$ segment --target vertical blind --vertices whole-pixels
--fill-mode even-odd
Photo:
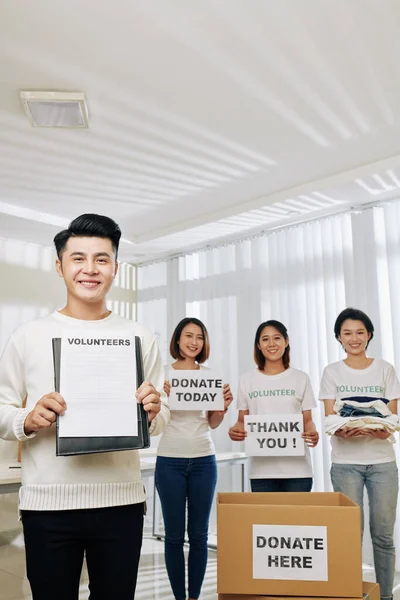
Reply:
[[[354,211],[266,234],[261,236],[139,267],[138,272],[138,320],[157,332],[165,363],[169,363],[168,342],[175,326],[184,316],[196,316],[204,321],[210,333],[211,355],[208,364],[222,372],[235,393],[239,375],[255,366],[253,360],[253,345],[256,328],[265,319],[281,320],[288,327],[291,349],[291,364],[309,373],[316,397],[323,368],[329,363],[345,357],[333,333],[334,320],[341,310],[349,306],[361,309],[370,316],[375,326],[375,336],[369,348],[370,356],[382,357],[395,365],[400,377],[400,200],[359,211]],[[319,446],[313,452],[315,491],[330,490],[330,448],[329,441],[323,433]],[[226,431],[236,419],[237,412],[234,403],[223,425],[213,433],[217,451],[238,450],[238,445],[231,442]],[[322,405],[315,412],[314,419],[320,431],[323,417]],[[400,540],[400,518],[398,524]]]

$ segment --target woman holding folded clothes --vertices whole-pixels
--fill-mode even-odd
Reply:
[[[185,533],[186,507],[187,507],[187,529],[189,541],[188,572],[188,586],[189,600],[195,600],[199,598],[207,563],[207,547],[209,520],[217,479],[217,470],[214,445],[209,431],[220,425],[232,400],[232,395],[229,385],[225,384],[223,389],[224,403],[224,411],[171,411],[171,418],[158,446],[155,479],[156,486],[161,502],[165,528],[165,563],[175,600],[186,600],[185,561],[183,548]],[[208,359],[210,352],[209,336],[205,325],[197,318],[184,318],[176,327],[170,343],[170,353],[173,359],[172,370],[195,370],[206,369],[202,364]],[[165,393],[170,396],[170,383],[167,376],[164,386]]]
[[[361,310],[347,308],[338,315],[333,332],[347,354],[345,359],[327,366],[323,374],[319,397],[325,403],[325,430],[331,437],[332,455],[331,479],[334,490],[345,494],[360,506],[363,526],[363,504],[364,486],[367,491],[369,501],[370,529],[373,547],[376,578],[381,590],[381,598],[389,599],[393,598],[393,584],[395,568],[395,550],[393,540],[398,491],[398,474],[393,444],[394,440],[392,435],[398,428],[397,403],[400,393],[400,385],[393,366],[384,360],[368,357],[366,352],[374,333],[374,327],[369,317]]]
[[[319,436],[312,419],[312,408],[317,407],[309,378],[307,374],[290,366],[290,350],[288,333],[286,328],[280,321],[270,320],[260,324],[255,335],[254,348],[254,358],[257,368],[241,376],[238,389],[238,422],[228,430],[232,441],[243,441],[247,435],[244,423],[244,415],[302,414],[304,429],[302,435],[305,442],[305,456],[252,457],[250,461],[250,472],[251,488],[253,492],[311,492],[313,481],[312,467],[309,447],[317,446]]]

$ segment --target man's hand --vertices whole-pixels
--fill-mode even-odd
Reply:
[[[138,403],[142,403],[145,410],[148,414],[149,423],[155,418],[160,411],[161,405],[160,393],[156,390],[152,384],[145,380],[138,389],[136,393],[136,396]]]
[[[50,427],[56,420],[57,414],[62,416],[67,408],[66,404],[62,396],[56,392],[52,392],[42,397],[36,404],[32,411],[27,416],[24,423],[24,431],[26,436],[32,433],[37,432],[41,429]]]

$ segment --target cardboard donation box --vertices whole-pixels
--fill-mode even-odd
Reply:
[[[218,600],[299,600],[298,598],[286,597],[279,596],[279,597],[274,596],[256,595],[252,595],[244,594],[246,595],[228,594],[218,594]],[[363,582],[362,588],[363,594],[363,600],[380,600],[380,590],[379,585],[375,583]],[[326,598],[316,598],[318,597],[310,598],[305,597],[300,600],[326,600]],[[354,600],[354,598],[342,598],[339,600]]]
[[[362,563],[360,511],[358,506],[345,495],[333,492],[325,493],[218,493],[217,516],[218,594],[247,594],[250,599],[254,595],[352,598],[362,597]]]

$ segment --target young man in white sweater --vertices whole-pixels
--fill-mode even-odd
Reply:
[[[80,576],[85,553],[89,576],[90,600],[133,600],[142,539],[145,492],[141,479],[139,456],[137,450],[65,457],[56,457],[55,415],[62,415],[68,407],[64,398],[53,390],[52,338],[61,336],[64,330],[82,329],[99,334],[119,330],[126,335],[139,336],[142,342],[145,381],[137,391],[137,401],[142,403],[148,415],[151,435],[159,435],[165,428],[169,419],[169,411],[163,391],[164,375],[155,336],[138,324],[121,318],[106,309],[106,297],[118,270],[117,254],[121,231],[117,224],[107,217],[87,214],[73,220],[68,229],[57,234],[54,240],[58,257],[56,267],[58,275],[64,279],[67,291],[67,301],[64,309],[19,327],[11,336],[0,361],[0,437],[7,440],[20,440],[22,444],[22,484],[19,501],[24,531],[28,577],[34,600],[78,600]]]

